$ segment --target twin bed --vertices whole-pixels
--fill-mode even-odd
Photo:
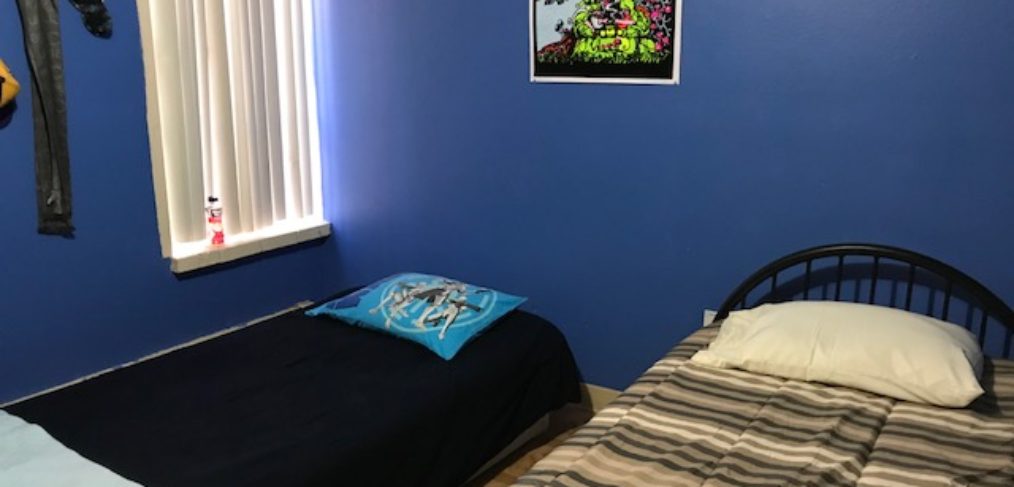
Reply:
[[[1014,312],[978,282],[944,263],[902,249],[870,245],[837,245],[804,250],[773,262],[750,277],[730,295],[718,313],[719,320],[679,343],[612,403],[518,480],[517,485],[588,486],[615,485],[647,486],[838,485],[901,486],[1014,485],[1014,363],[1010,359]],[[690,359],[714,341],[732,309],[754,307],[763,303],[813,299],[862,302],[911,310],[916,308],[966,326],[998,357],[985,362],[981,382],[985,393],[965,408],[948,408],[899,400],[851,388],[781,378],[739,370],[703,366]]]
[[[540,418],[579,396],[577,373],[569,348],[560,332],[546,320],[520,310],[509,314],[448,362],[418,345],[361,328],[341,325],[328,318],[304,316],[304,310],[297,310],[262,323],[5,408],[11,414],[38,425],[73,451],[129,480],[148,486],[300,486],[307,485],[446,486],[461,485],[516,438],[543,423]],[[36,483],[6,483],[0,460],[0,485],[40,485]]]
[[[589,486],[778,485],[1014,485],[1014,363],[1010,359],[1014,311],[976,281],[944,263],[901,249],[871,245],[836,245],[801,251],[766,265],[737,288],[720,308],[717,321],[684,339],[599,414],[517,481],[517,485]],[[448,362],[412,343],[302,314],[302,310],[6,408],[7,412],[41,426],[70,449],[132,481],[147,485],[316,485],[459,486],[540,424],[540,418],[578,396],[577,371],[565,340],[555,327],[533,314],[513,311]],[[985,393],[965,408],[947,408],[894,399],[862,390],[698,364],[691,358],[714,341],[730,311],[766,303],[803,300],[852,301],[922,311],[966,326],[995,358],[985,361],[980,382]]]

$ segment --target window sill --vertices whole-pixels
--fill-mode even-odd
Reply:
[[[273,228],[254,234],[239,235],[230,240],[227,234],[227,245],[212,247],[203,242],[179,245],[171,259],[171,271],[180,274],[240,259],[273,250],[329,236],[331,232],[330,224],[325,221],[315,220],[278,228]]]

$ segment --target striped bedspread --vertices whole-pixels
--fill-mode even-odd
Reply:
[[[804,486],[1014,486],[1014,361],[996,360],[987,365],[983,386],[989,391],[967,409],[954,410],[899,401],[851,389],[775,378],[741,371],[708,368],[689,362],[689,358],[713,339],[718,328],[704,328],[684,340],[598,415],[518,480],[516,485],[531,486],[692,486]]]

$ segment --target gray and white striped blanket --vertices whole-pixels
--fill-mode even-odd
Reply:
[[[515,483],[524,486],[745,486],[853,485],[868,486],[1014,486],[1014,362],[995,359],[986,371],[983,385],[988,391],[967,409],[953,410],[895,400],[851,389],[782,379],[740,371],[708,368],[689,362],[689,358],[713,339],[718,328],[705,328],[685,339],[606,408]]]

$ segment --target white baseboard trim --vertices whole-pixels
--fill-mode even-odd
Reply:
[[[150,354],[136,360],[100,371],[17,399],[1,404],[0,408],[5,408],[33,398],[57,391],[106,374],[127,367],[160,357],[176,351],[190,347],[243,329],[266,321],[294,310],[304,308],[312,304],[312,301],[302,301],[286,309],[261,317],[240,325],[235,326],[207,335],[199,337],[179,345]]]
[[[620,395],[621,391],[605,387],[587,383],[581,383],[581,404],[596,413],[604,409],[606,405]]]

